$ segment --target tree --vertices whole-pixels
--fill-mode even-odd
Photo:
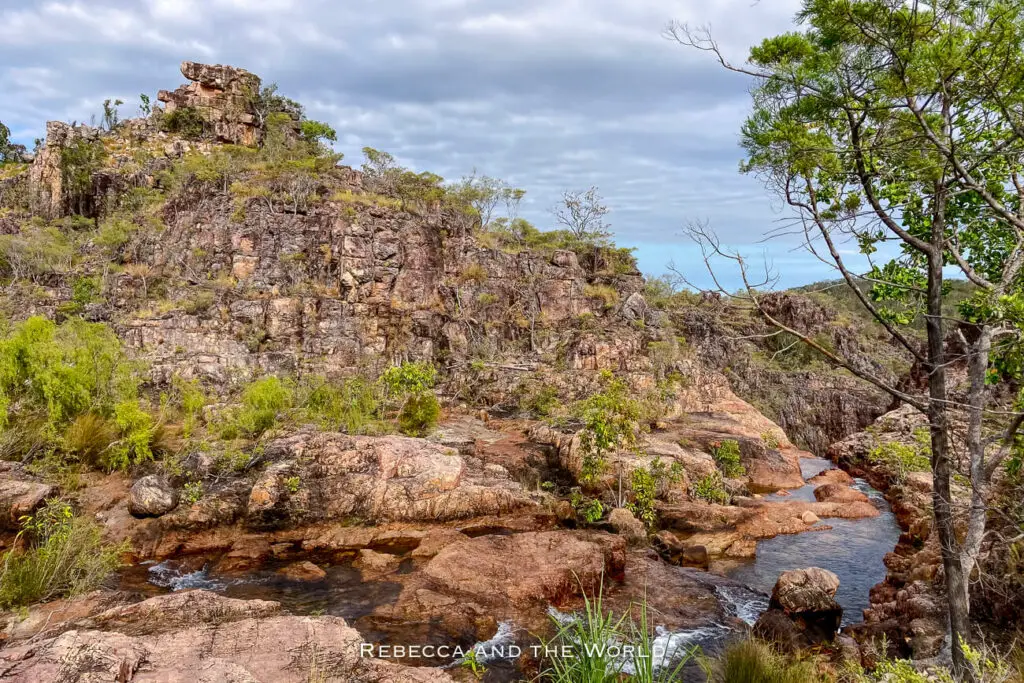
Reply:
[[[278,94],[278,85],[274,83],[249,93],[248,97],[251,110],[255,117],[259,128],[263,128],[272,114],[282,112],[288,114],[295,120],[302,120],[304,112],[303,107],[295,101]]]
[[[0,120],[0,163],[11,162],[18,162],[22,161],[26,152],[26,148],[22,145],[11,142],[10,138],[11,130]]]
[[[562,225],[581,241],[602,244],[606,242],[610,236],[609,224],[605,222],[605,216],[610,212],[596,186],[584,191],[564,191],[561,202],[551,210],[557,222]]]
[[[691,227],[707,259],[723,256],[739,266],[749,298],[769,323],[796,336],[835,363],[925,413],[929,418],[934,517],[942,551],[956,677],[972,677],[960,640],[970,638],[968,583],[982,547],[994,473],[1011,456],[1022,419],[1021,401],[1009,409],[996,402],[997,384],[1020,379],[1024,304],[1021,269],[1024,264],[1024,62],[1024,17],[1020,3],[997,0],[946,0],[928,5],[912,0],[806,0],[798,17],[802,30],[770,38],[752,49],[746,65],[732,64],[706,30],[670,25],[668,35],[688,46],[712,53],[723,67],[754,78],[753,111],[741,129],[746,158],[741,170],[757,174],[795,211],[797,231],[813,255],[835,267],[875,319],[928,373],[926,397],[887,384],[882,378],[770,316],[758,290],[773,278],[752,282],[743,256],[725,249],[706,226]],[[943,316],[946,269],[968,279],[978,290],[953,319]],[[957,468],[971,483],[965,538],[957,539],[950,479]],[[840,245],[854,241],[871,264],[867,274],[854,274]],[[965,361],[969,378],[963,391],[950,383],[948,365]],[[965,425],[963,463],[955,458],[954,425]],[[920,313],[927,338],[922,347],[907,326]],[[883,263],[876,262],[880,244],[893,245],[899,255]],[[954,333],[965,350],[961,356],[947,348],[947,333]]]

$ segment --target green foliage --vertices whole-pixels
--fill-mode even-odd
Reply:
[[[712,455],[716,464],[726,478],[735,478],[744,476],[746,472],[745,468],[742,464],[739,443],[734,440],[722,440],[724,441],[712,443]]]
[[[626,507],[639,519],[645,523],[648,527],[652,527],[656,521],[655,501],[661,488],[666,485],[680,482],[684,474],[682,465],[675,460],[669,467],[657,457],[645,468],[635,468],[630,475],[630,482],[633,499]]]
[[[812,661],[794,661],[779,652],[770,644],[753,637],[729,644],[717,663],[718,675],[716,679],[726,683],[814,683],[819,680]]]
[[[427,436],[436,426],[440,416],[440,405],[434,393],[424,393],[410,394],[403,404],[398,416],[398,424],[401,432],[409,436]]]
[[[207,129],[207,121],[195,107],[176,107],[172,112],[164,113],[160,120],[160,128],[164,131],[177,134],[186,139],[195,140],[202,138],[205,134]]]
[[[769,430],[762,433],[761,436],[762,443],[767,449],[774,450],[778,449],[780,446],[779,440],[775,433]]]
[[[63,444],[64,451],[79,462],[98,467],[102,464],[101,459],[112,445],[117,441],[119,434],[117,426],[113,421],[95,413],[84,413],[75,418],[68,426],[64,433]]]
[[[132,466],[153,459],[154,455],[152,445],[157,430],[152,416],[146,411],[142,409],[137,400],[127,400],[117,404],[114,409],[113,420],[120,432],[120,438],[103,455],[103,463],[108,470],[127,470]]]
[[[931,467],[929,451],[927,446],[918,441],[913,444],[906,444],[893,441],[891,442],[878,443],[868,452],[868,460],[873,464],[886,470],[898,482],[903,482],[908,474],[912,472],[928,472]]]
[[[117,405],[136,396],[139,381],[115,334],[106,325],[70,319],[59,325],[40,317],[32,317],[15,326],[0,343],[0,397],[9,404],[16,404],[21,411],[44,410],[51,426],[56,427],[87,411],[94,411],[101,415],[113,415]]]
[[[181,496],[181,499],[184,504],[191,506],[198,502],[204,496],[204,487],[202,481],[194,481],[192,482],[188,482],[184,485]]]
[[[187,439],[193,436],[203,417],[203,411],[209,401],[198,380],[186,380],[175,374],[171,382],[171,391],[166,400],[181,411],[183,420],[182,425],[183,436]]]
[[[91,204],[93,197],[92,179],[94,174],[99,171],[107,155],[101,142],[79,138],[60,147],[60,167],[63,193],[72,212],[87,216],[93,208]]]
[[[415,361],[408,361],[396,366],[389,367],[381,376],[381,381],[389,396],[402,397],[411,394],[420,393],[432,389],[436,381],[437,375],[436,369],[431,363]]]
[[[251,383],[243,390],[241,400],[242,404],[235,418],[235,424],[245,433],[253,437],[258,437],[275,426],[284,413],[292,407],[293,391],[289,384],[274,376],[267,376]]]
[[[538,382],[529,386],[526,391],[522,391],[519,405],[521,410],[540,417],[548,417],[554,415],[561,405],[557,389],[549,384]]]
[[[607,285],[601,285],[592,284],[584,286],[584,297],[600,299],[605,308],[610,308],[616,304],[619,300],[619,293],[614,287]]]
[[[644,413],[640,402],[633,398],[624,382],[616,378],[610,372],[602,371],[600,378],[602,390],[594,393],[574,407],[574,415],[583,422],[580,445],[582,454],[580,478],[582,483],[592,483],[605,470],[607,454],[620,449],[630,450],[638,447],[640,437],[647,426],[641,422]]]
[[[332,382],[321,376],[305,378],[300,387],[301,394],[298,403],[303,413],[304,419],[314,422],[324,429],[342,430],[350,434],[365,434],[375,430],[380,414],[381,407],[377,390],[374,384],[361,377],[354,377]]]
[[[725,489],[721,473],[717,470],[706,475],[696,482],[691,484],[690,494],[694,499],[701,500],[710,503],[725,505],[729,503],[730,497],[728,493]]]
[[[120,122],[118,107],[125,103],[119,99],[112,100],[107,98],[103,103],[102,122],[101,126],[108,131],[112,131],[116,129]]]
[[[101,222],[97,233],[94,239],[95,244],[103,248],[112,256],[117,255],[124,246],[138,230],[138,226],[131,221],[117,217],[112,217]]]
[[[23,518],[23,530],[18,534],[27,536],[29,543],[26,548],[17,548],[7,551],[0,560],[0,608],[9,609],[61,597],[73,597],[96,589],[115,570],[121,565],[120,556],[129,550],[127,543],[115,546],[105,544],[102,539],[102,529],[91,521],[74,517],[68,504],[52,500],[32,517]]]
[[[288,492],[293,495],[297,494],[301,487],[301,478],[297,476],[292,476],[287,478],[283,481]]]

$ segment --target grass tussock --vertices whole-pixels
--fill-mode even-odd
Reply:
[[[129,550],[127,544],[110,545],[103,542],[101,528],[90,520],[74,517],[69,505],[56,501],[51,501],[34,516],[26,519],[18,537],[26,541],[25,547],[9,550],[0,560],[0,608],[9,609],[46,601],[61,597],[72,597],[97,589],[121,563],[120,556]]]

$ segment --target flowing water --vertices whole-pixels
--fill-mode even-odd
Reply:
[[[852,487],[864,493],[880,512],[878,517],[851,520],[830,518],[820,521],[816,525],[831,526],[832,530],[780,536],[758,542],[756,558],[750,562],[741,564],[728,571],[728,576],[757,590],[770,593],[780,573],[784,571],[815,566],[834,572],[841,579],[836,601],[844,608],[843,625],[862,621],[862,610],[869,606],[869,590],[887,576],[882,557],[896,546],[901,531],[893,514],[881,493],[870,487],[863,479],[855,479]],[[807,479],[831,467],[830,461],[817,458],[806,458],[801,461],[802,474]],[[788,497],[767,496],[767,500],[814,500],[814,484],[791,490]]]

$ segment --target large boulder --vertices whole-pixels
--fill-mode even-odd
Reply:
[[[150,475],[141,478],[132,485],[129,495],[129,512],[133,515],[139,517],[155,517],[163,515],[174,509],[178,504],[178,492],[165,477],[157,475]]]
[[[771,596],[771,605],[792,613],[825,612],[837,609],[841,609],[835,599],[835,595],[840,583],[838,578],[833,572],[815,567],[804,569],[791,570],[782,573],[776,583]]]
[[[814,489],[814,495],[816,499],[821,502],[848,503],[861,502],[865,503],[869,502],[868,496],[862,492],[841,484],[830,483],[821,485]]]
[[[833,640],[841,623],[842,609],[834,597],[839,586],[839,579],[834,573],[820,568],[811,568],[787,571],[781,574],[774,587],[768,609],[758,618],[754,631],[763,637],[774,640],[785,648],[812,645]],[[792,629],[785,623],[788,619],[792,624]]]
[[[21,517],[32,514],[45,503],[46,499],[56,494],[57,490],[53,485],[37,481],[26,473],[21,466],[13,463],[0,463],[0,530],[19,530]]]
[[[625,508],[615,508],[610,513],[608,519],[609,525],[619,534],[625,537],[630,543],[638,543],[647,539],[647,530],[644,524],[634,516],[632,512]]]
[[[426,565],[424,572],[448,593],[461,594],[483,603],[526,605],[540,602],[557,603],[569,596],[583,592],[590,594],[599,589],[603,577],[621,574],[625,561],[625,542],[621,537],[604,533],[559,531],[518,533],[509,536],[491,535],[455,542],[445,547]]]
[[[426,520],[441,521],[504,513],[535,505],[519,484],[479,466],[471,467],[456,451],[426,440],[396,436],[374,437],[349,436],[339,433],[305,432],[270,442],[265,449],[264,457],[273,462],[259,476],[250,493],[245,514],[247,525],[256,528],[277,528],[299,524],[360,518],[372,523]]]

